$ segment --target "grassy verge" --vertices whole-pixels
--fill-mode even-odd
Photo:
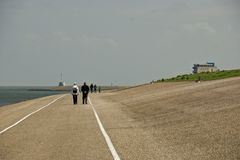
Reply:
[[[200,79],[202,81],[214,80],[226,78],[235,77],[240,76],[240,69],[235,69],[237,70],[226,70],[215,72],[210,73],[210,72],[203,73],[189,74],[179,75],[175,77],[164,79],[165,78],[155,81],[158,82],[168,82],[185,81],[195,81]]]

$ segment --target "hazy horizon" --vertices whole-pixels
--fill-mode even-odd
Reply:
[[[81,83],[85,82],[103,85],[133,85],[145,83],[159,79],[192,72],[193,64],[199,63],[214,62],[219,69],[240,69],[240,36],[239,32],[240,26],[240,2],[236,0],[203,0],[199,1],[185,0],[150,0],[116,1],[104,0],[100,1],[74,0],[0,0],[0,86],[52,86],[57,85],[61,78],[61,71],[63,75],[63,80],[70,85],[74,82]]]

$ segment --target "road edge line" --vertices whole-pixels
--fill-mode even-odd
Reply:
[[[92,108],[96,119],[98,123],[100,129],[104,137],[107,144],[112,155],[114,160],[120,160],[120,158],[117,152],[116,153],[116,149],[115,149],[114,145],[113,145],[111,140],[104,128],[96,111],[89,97],[88,98],[88,99]]]
[[[17,125],[26,119],[30,116],[38,112],[43,109],[52,104],[63,97],[67,95],[63,95],[55,99],[46,105],[40,108],[35,111],[34,111],[27,115],[22,118],[18,121],[6,128],[1,131],[0,130],[0,135],[3,134],[3,133]]]

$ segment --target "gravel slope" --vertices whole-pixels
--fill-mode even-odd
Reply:
[[[123,159],[207,159],[240,159],[240,81],[240,77],[221,80],[197,83],[162,83],[142,86],[118,92],[93,97],[103,122],[111,136],[120,154]]]

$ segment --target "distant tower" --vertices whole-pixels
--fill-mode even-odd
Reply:
[[[58,86],[65,86],[65,81],[64,83],[62,76],[62,72],[61,75],[61,81],[60,81]]]

